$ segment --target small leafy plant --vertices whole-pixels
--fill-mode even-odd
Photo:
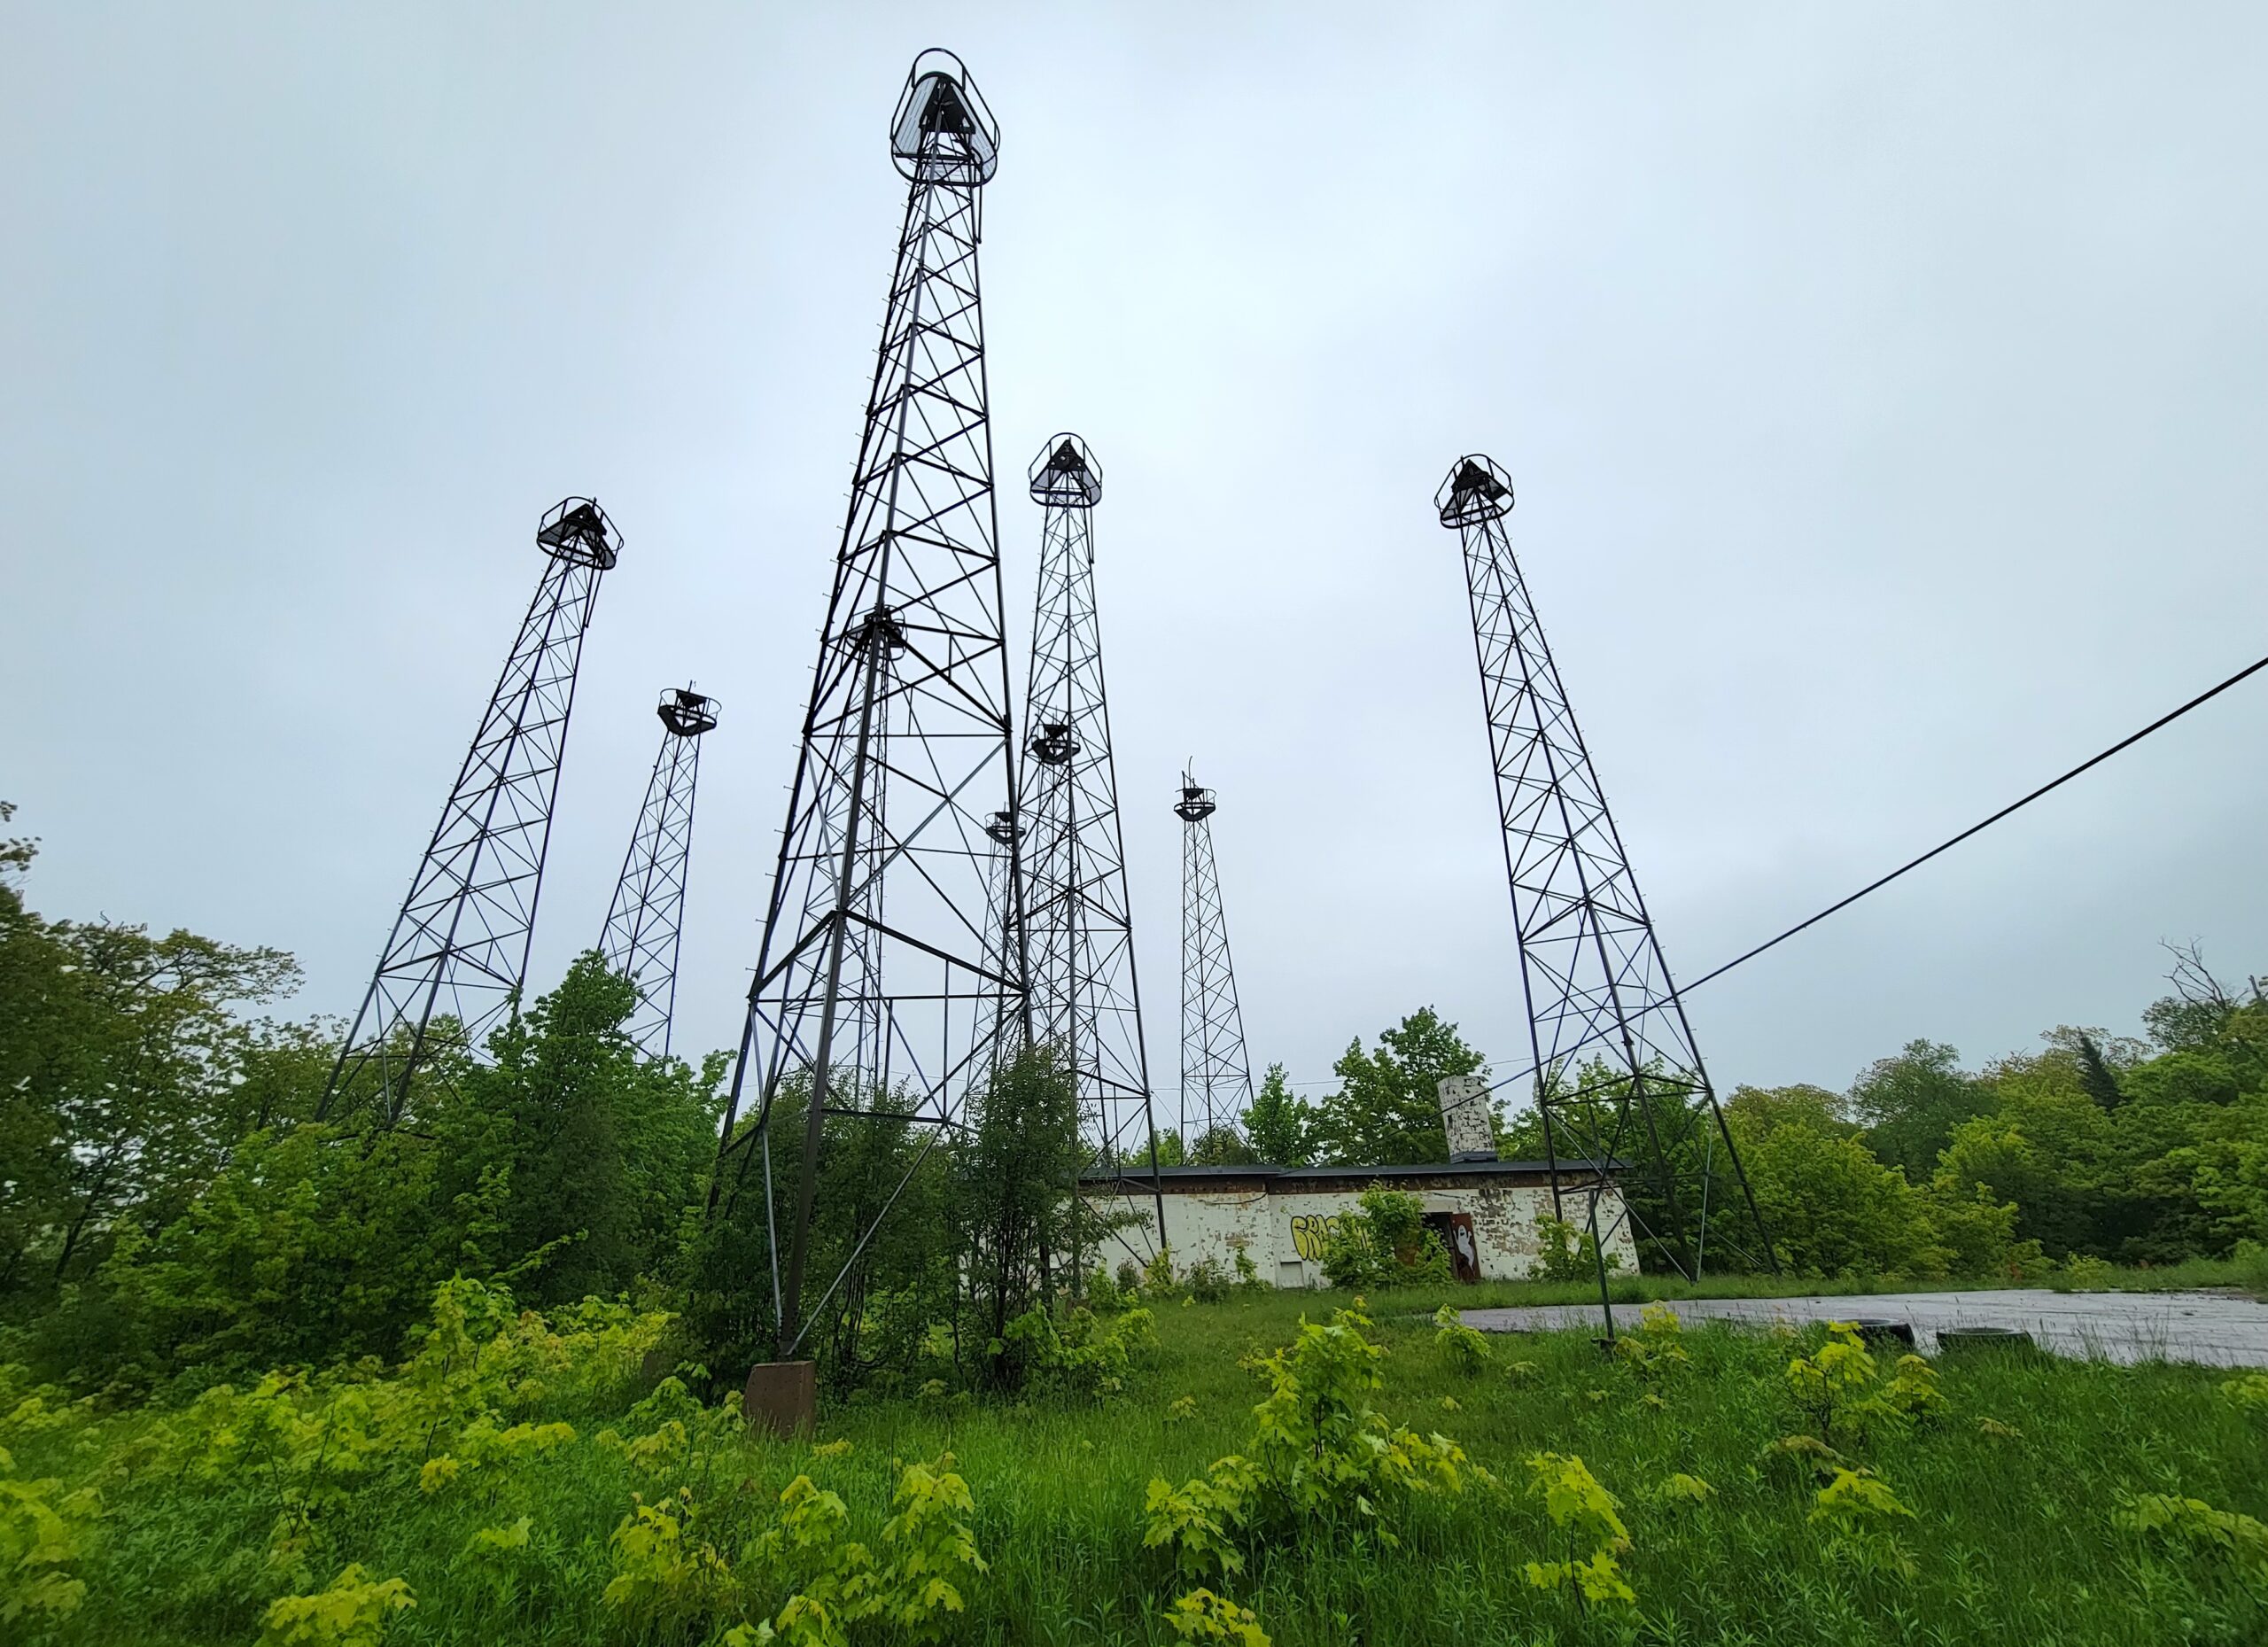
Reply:
[[[1590,1232],[1570,1222],[1550,1216],[1540,1216],[1536,1222],[1538,1253],[1531,1273],[1535,1279],[1558,1283],[1595,1281],[1601,1269],[1596,1241]],[[1610,1251],[1605,1255],[1603,1267],[1610,1275],[1620,1268],[1620,1255]]]
[[[1253,1611],[1201,1588],[1177,1598],[1167,1610],[1164,1620],[1177,1638],[1184,1641],[1231,1643],[1239,1647],[1270,1647],[1270,1639],[1261,1628]]]
[[[1674,1472],[1655,1488],[1651,1496],[1656,1503],[1673,1507],[1689,1507],[1700,1504],[1715,1496],[1715,1489],[1705,1480],[1687,1472]]]
[[[1192,1577],[1232,1576],[1243,1570],[1244,1559],[1233,1536],[1245,1508],[1242,1484],[1231,1472],[1225,1479],[1192,1479],[1177,1488],[1162,1478],[1153,1478],[1147,1487],[1144,1547],[1170,1549],[1177,1569]]]
[[[374,1581],[360,1565],[349,1564],[321,1593],[279,1597],[266,1612],[260,1647],[378,1647],[391,1617],[416,1604],[406,1581],[398,1577]]]
[[[15,1623],[28,1618],[52,1621],[75,1611],[84,1599],[87,1585],[69,1570],[89,1550],[93,1527],[102,1514],[99,1498],[90,1487],[64,1493],[59,1479],[43,1478],[31,1481],[0,1478],[0,1622]],[[0,1449],[0,1472],[13,1472],[13,1460],[4,1449]]]
[[[1327,1324],[1302,1320],[1293,1343],[1247,1363],[1269,1383],[1269,1397],[1254,1408],[1255,1431],[1249,1456],[1234,1453],[1216,1461],[1207,1477],[1190,1480],[1178,1488],[1160,1478],[1148,1486],[1146,1546],[1172,1550],[1178,1570],[1194,1574],[1234,1573],[1241,1568],[1240,1541],[1281,1540],[1317,1525],[1355,1524],[1388,1547],[1399,1542],[1390,1525],[1394,1512],[1411,1496],[1497,1488],[1495,1476],[1470,1460],[1457,1443],[1437,1432],[1427,1436],[1390,1423],[1372,1406],[1385,1350],[1366,1336],[1372,1324],[1355,1309],[1340,1309]]]
[[[2132,1497],[2113,1516],[2113,1524],[2151,1542],[2225,1562],[2255,1581],[2268,1580],[2268,1527],[2251,1516],[2218,1509],[2204,1501],[2176,1495],[2151,1494]]]
[[[1613,1347],[1615,1355],[1643,1379],[1656,1380],[1675,1369],[1689,1364],[1689,1358],[1684,1348],[1682,1322],[1673,1309],[1658,1301],[1643,1307],[1637,1328],[1615,1339]]]
[[[1786,1381],[1798,1406],[1809,1418],[1821,1441],[1832,1445],[1839,1435],[1849,1437],[1862,1433],[1868,1419],[1884,1410],[1876,1391],[1878,1371],[1874,1356],[1866,1349],[1855,1325],[1836,1322],[1829,1324],[1826,1340],[1814,1355],[1792,1357],[1785,1371]]]
[[[1635,1609],[1635,1594],[1622,1576],[1617,1558],[1630,1549],[1630,1540],[1613,1496],[1599,1483],[1579,1456],[1542,1452],[1528,1458],[1532,1494],[1542,1496],[1550,1521],[1564,1533],[1566,1542],[1564,1560],[1526,1563],[1525,1576],[1530,1587],[1573,1595],[1580,1610],[1596,1606]]]
[[[1899,1521],[1914,1519],[1914,1512],[1898,1499],[1887,1483],[1864,1468],[1838,1468],[1830,1480],[1818,1492],[1808,1520],[1824,1529],[1829,1552],[1868,1571],[1910,1580],[1919,1569],[1893,1534]]]
[[[1486,1335],[1464,1323],[1454,1304],[1442,1304],[1433,1317],[1436,1325],[1435,1341],[1453,1367],[1468,1377],[1478,1376],[1492,1363],[1491,1349]]]
[[[2268,1418],[2268,1372],[2255,1371],[2223,1382],[2219,1387],[2222,1395],[2239,1409]]]

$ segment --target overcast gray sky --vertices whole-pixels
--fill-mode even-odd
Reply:
[[[564,493],[596,493],[628,540],[589,637],[535,956],[540,987],[596,935],[653,752],[655,692],[690,676],[726,703],[705,757],[680,1002],[680,1049],[735,1040],[903,200],[884,128],[909,59],[932,43],[960,50],[1005,128],[983,254],[998,468],[1016,478],[1048,432],[1077,429],[1107,468],[1097,569],[1153,1066],[1173,1084],[1181,827],[1167,810],[1182,757],[1222,794],[1215,834],[1252,1053],[1320,1089],[1343,1045],[1431,1001],[1510,1070],[1526,1036],[1459,563],[1428,499],[1458,453],[1494,454],[1519,488],[1513,537],[1674,968],[1689,978],[1917,851],[2266,651],[2268,12],[2254,6],[120,6],[4,3],[0,38],[0,789],[43,842],[35,905],[289,947],[307,969],[296,1012],[353,1010],[540,569],[535,522]],[[1846,1082],[1866,1060],[1926,1035],[1983,1060],[2063,1022],[2132,1030],[2164,967],[2157,940],[2199,938],[2224,970],[2268,969],[2268,900],[2259,872],[2268,682],[2256,680],[1973,844],[1691,998],[1718,1083]],[[1017,483],[1000,503],[1020,669],[1039,521]]]

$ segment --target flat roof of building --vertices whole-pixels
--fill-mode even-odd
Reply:
[[[1159,1189],[1167,1192],[1194,1192],[1233,1183],[1270,1183],[1287,1179],[1363,1185],[1380,1181],[1450,1178],[1549,1177],[1553,1164],[1537,1160],[1487,1160],[1410,1165],[1285,1167],[1256,1165],[1163,1166],[1155,1170]],[[1082,1173],[1082,1182],[1122,1181],[1149,1187],[1153,1172],[1145,1165],[1131,1165],[1115,1169],[1095,1167]],[[1594,1169],[1588,1161],[1563,1161],[1557,1164],[1561,1172],[1588,1172]],[[1618,1161],[1610,1169],[1619,1169],[1627,1164]]]

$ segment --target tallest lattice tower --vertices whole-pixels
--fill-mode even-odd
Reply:
[[[760,1182],[769,1214],[775,1318],[783,1355],[798,1341],[814,1183],[825,1118],[874,1115],[944,1125],[983,1071],[997,1026],[1021,1026],[1026,987],[1020,955],[987,932],[988,824],[1014,804],[1014,777],[978,261],[982,190],[996,171],[998,128],[958,58],[933,50],[917,58],[891,121],[891,153],[909,185],[882,338],[726,1126],[718,1191],[728,1197]]]

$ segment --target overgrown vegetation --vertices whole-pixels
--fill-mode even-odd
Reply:
[[[0,1398],[0,1635],[36,1647],[106,1643],[680,1643],[998,1641],[1222,1642],[1748,1640],[1829,1644],[1979,1640],[2247,1643],[2268,1629],[2268,1438],[2243,1375],[1997,1356],[1885,1366],[1848,1331],[1680,1330],[1665,1312],[1627,1336],[1643,1348],[1605,1357],[1581,1334],[1542,1334],[1469,1348],[1417,1308],[1431,1292],[1384,1294],[1369,1306],[1257,1292],[1165,1312],[1115,1391],[1030,1387],[1013,1399],[913,1395],[833,1404],[814,1440],[774,1441],[648,1361],[672,1330],[662,1316],[610,1305],[525,1313],[497,1287],[460,1280],[439,1288],[407,1362],[315,1375],[276,1371],[176,1404],[116,1410],[13,1379]]]

